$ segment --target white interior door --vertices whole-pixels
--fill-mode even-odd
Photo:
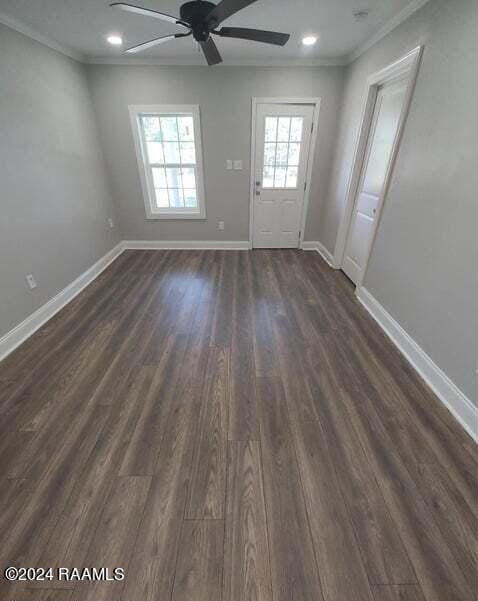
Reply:
[[[407,79],[402,79],[382,86],[378,90],[364,160],[346,244],[342,269],[356,285],[360,283],[367,263],[375,231],[383,201],[384,185],[386,181],[396,137],[399,129],[400,119],[405,103],[407,87]]]
[[[314,106],[293,104],[257,104],[256,112],[254,188],[253,215],[253,247],[272,248],[293,248],[299,246],[300,231],[305,192],[307,168],[309,156],[311,132],[313,120]]]

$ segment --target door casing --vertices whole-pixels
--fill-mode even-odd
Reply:
[[[252,97],[252,116],[251,149],[250,208],[249,239],[249,248],[253,247],[254,204],[254,195],[255,189],[254,184],[255,178],[256,152],[256,116],[257,106],[261,104],[296,104],[313,105],[314,108],[312,121],[313,125],[310,141],[308,161],[306,173],[306,187],[302,209],[300,234],[299,241],[299,247],[302,248],[310,195],[310,183],[312,174],[319,120],[320,106],[321,99],[317,97],[308,98]]]
[[[357,284],[358,289],[365,278],[369,260],[372,253],[377,231],[380,223],[384,201],[388,190],[404,128],[409,111],[423,51],[423,46],[418,46],[402,58],[381,70],[369,76],[362,111],[361,126],[355,150],[352,170],[348,184],[346,205],[339,228],[334,253],[334,262],[336,267],[340,268],[342,264],[357,193],[366,153],[368,139],[374,113],[377,94],[379,87],[404,77],[407,77],[407,89],[402,112],[379,204],[373,233],[361,279]]]

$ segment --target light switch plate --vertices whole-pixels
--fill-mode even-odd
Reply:
[[[242,170],[243,168],[243,164],[242,160],[234,160],[233,166],[234,170]]]
[[[226,162],[226,169],[228,170],[232,170],[233,168],[233,161],[229,159]]]

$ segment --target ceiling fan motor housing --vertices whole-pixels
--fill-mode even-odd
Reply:
[[[208,38],[211,30],[217,26],[217,21],[207,21],[206,17],[215,7],[214,3],[203,0],[195,0],[183,4],[180,8],[180,20],[190,24],[192,29],[194,38],[198,41],[206,41]]]

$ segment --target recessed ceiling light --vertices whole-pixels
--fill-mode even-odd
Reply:
[[[123,41],[121,37],[119,35],[113,34],[111,35],[110,35],[106,38],[109,43],[116,46],[121,45]]]
[[[313,35],[309,35],[302,38],[302,44],[308,46],[314,45],[317,42],[318,38],[318,37]]]

